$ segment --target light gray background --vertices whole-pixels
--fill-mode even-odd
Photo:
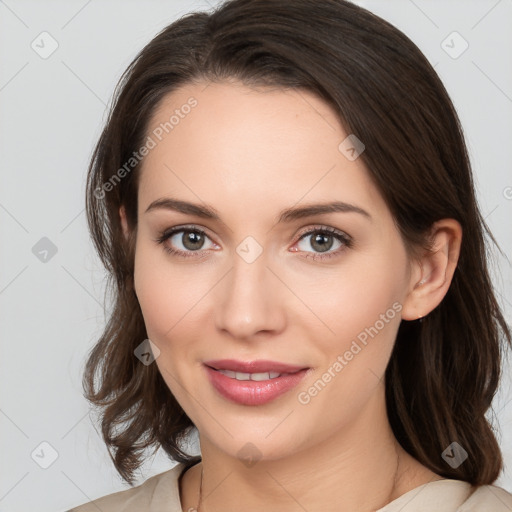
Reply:
[[[92,499],[127,487],[115,472],[100,437],[92,425],[87,403],[82,396],[81,377],[86,354],[101,332],[104,321],[104,272],[89,240],[84,211],[84,187],[87,163],[106,116],[106,108],[118,78],[137,52],[163,27],[188,11],[208,9],[219,2],[110,0],[52,1],[0,0],[0,130],[1,162],[0,212],[1,248],[0,283],[1,338],[0,371],[1,398],[0,407],[1,448],[0,511],[61,511]],[[481,210],[508,258],[512,253],[512,173],[512,65],[512,0],[370,0],[357,2],[392,22],[418,44],[441,76],[459,112],[470,149]],[[510,368],[505,367],[505,378],[493,408],[501,429],[500,442],[508,468],[496,483],[512,491],[512,402]],[[507,258],[496,253],[493,277],[509,323],[512,309],[511,267]],[[160,454],[144,465],[139,482],[174,465]],[[43,263],[33,252],[34,247],[45,236],[55,245],[58,252]],[[58,42],[58,49],[45,60],[31,48],[31,42],[50,50],[51,39],[40,40],[45,30]],[[465,42],[452,32],[457,31],[470,46],[457,58]],[[40,467],[52,461],[53,448],[58,458],[46,469]]]

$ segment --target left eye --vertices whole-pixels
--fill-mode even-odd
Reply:
[[[343,245],[342,242],[343,241],[340,236],[325,232],[317,230],[317,231],[310,232],[302,236],[298,243],[298,244],[302,251],[308,249],[304,246],[300,247],[300,244],[305,242],[307,238],[311,238],[308,243],[310,247],[313,247],[316,251],[321,252],[326,252],[332,248],[335,242],[339,243],[338,248]]]
[[[301,236],[297,244],[300,250],[309,253],[304,257],[316,259],[323,259],[338,255],[345,247],[350,248],[352,245],[352,239],[347,235],[332,228],[316,228],[305,233]],[[338,246],[333,251],[329,251],[337,241]],[[306,249],[310,246],[316,251],[312,253]],[[307,238],[311,238],[309,242],[305,242]]]

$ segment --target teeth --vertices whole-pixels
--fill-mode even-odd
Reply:
[[[264,373],[256,373],[250,374],[250,376],[251,380],[256,381],[260,381],[272,379],[279,377],[282,374],[275,372],[266,372]],[[238,374],[237,377],[238,379]]]
[[[238,380],[245,381],[249,380],[256,381],[260,381],[272,379],[276,378],[282,375],[281,373],[275,372],[252,373],[248,373],[236,372],[228,370],[217,370],[221,373],[231,378]]]

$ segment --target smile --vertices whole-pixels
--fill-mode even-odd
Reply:
[[[250,380],[255,381],[262,381],[267,380],[274,379],[282,375],[286,375],[276,372],[249,373],[236,372],[229,370],[216,370],[225,375],[233,379],[241,381],[246,381]]]
[[[254,373],[236,372],[232,370],[215,369],[205,365],[203,367],[207,374],[208,379],[214,390],[223,398],[240,405],[249,406],[263,405],[285,394],[297,386],[311,369],[306,368],[295,372],[295,373],[263,372]]]

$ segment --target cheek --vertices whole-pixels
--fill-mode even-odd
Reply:
[[[314,309],[329,328],[331,334],[330,339],[343,340],[342,346],[359,336],[364,342],[364,333],[375,327],[380,331],[389,331],[386,327],[390,324],[399,324],[400,318],[401,303],[406,280],[405,257],[400,251],[389,251],[384,254],[367,254],[363,256],[355,255],[349,265],[341,269],[327,281],[327,286],[323,286],[323,292],[315,294],[313,298]]]
[[[134,272],[134,285],[143,316],[148,338],[157,346],[160,352],[155,362],[162,377],[173,394],[180,404],[187,403],[187,395],[178,383],[183,380],[183,372],[179,368],[187,367],[193,356],[191,349],[194,345],[190,340],[190,326],[189,322],[193,317],[193,304],[188,304],[194,298],[197,303],[197,297],[192,297],[190,290],[190,280],[187,285],[182,272],[177,271],[165,261],[165,255],[160,255],[157,250],[142,246],[137,248]]]
[[[136,249],[134,271],[134,288],[143,314],[147,329],[161,337],[173,331],[182,317],[185,322],[187,317],[183,318],[198,299],[198,283],[190,274],[185,272],[178,266],[173,264],[163,248],[155,244],[154,248],[149,241],[138,244]]]
[[[136,250],[134,270],[134,284],[135,290],[143,315],[148,332],[149,337],[151,338],[151,331],[162,331],[167,323],[167,330],[171,327],[168,312],[172,311],[173,305],[168,301],[172,299],[172,293],[166,293],[165,279],[162,279],[161,266],[153,255],[151,251],[139,244]]]
[[[364,403],[364,397],[374,389],[383,375],[391,354],[401,318],[403,292],[406,281],[406,264],[405,251],[388,249],[374,254],[368,252],[363,256],[355,256],[353,262],[327,281],[328,284],[317,289],[316,293],[310,295],[308,303],[324,324],[321,328],[325,335],[319,336],[318,325],[315,336],[312,330],[312,339],[316,340],[317,357],[324,363],[318,371],[321,381],[334,381],[338,384],[327,384],[331,391],[325,394],[347,403],[353,402],[355,396],[361,397],[355,403]]]
[[[392,291],[393,287],[385,282],[375,282],[372,288],[361,288],[355,279],[353,293],[347,293],[349,282],[344,292],[333,293],[329,308],[325,313],[325,321],[334,333],[330,332],[327,336],[314,336],[315,343],[316,359],[321,362],[313,376],[298,392],[297,399],[306,412],[312,417],[322,416],[322,427],[327,433],[335,424],[337,429],[359,415],[373,397],[382,392],[384,381],[383,377],[393,348],[400,320],[401,305]]]
[[[208,302],[207,292],[213,285],[198,272],[187,270],[182,266],[173,264],[163,249],[159,246],[155,248],[148,243],[137,247],[135,259],[134,278],[134,285],[143,316],[148,338],[157,345],[161,353],[156,362],[164,378],[173,391],[176,385],[170,375],[176,376],[197,360],[197,342],[206,328],[205,319],[212,317],[204,312]]]
[[[400,320],[401,304],[387,288],[377,286],[372,289],[367,288],[365,293],[355,293],[347,297],[339,297],[336,310],[332,310],[329,319],[331,329],[335,334],[331,336],[329,342],[323,341],[320,349],[326,357],[325,362],[326,369],[343,375],[345,393],[356,393],[363,383],[372,373],[375,377],[374,382],[383,375],[393,347]]]
[[[148,337],[160,350],[160,354],[156,361],[165,380],[168,381],[168,372],[173,372],[172,368],[168,367],[168,356],[169,344],[165,341],[175,333],[179,310],[181,309],[176,291],[176,283],[168,277],[169,269],[163,268],[162,263],[155,255],[156,251],[141,245],[137,247],[134,270],[134,286],[142,313]],[[165,370],[159,366],[165,361]]]

